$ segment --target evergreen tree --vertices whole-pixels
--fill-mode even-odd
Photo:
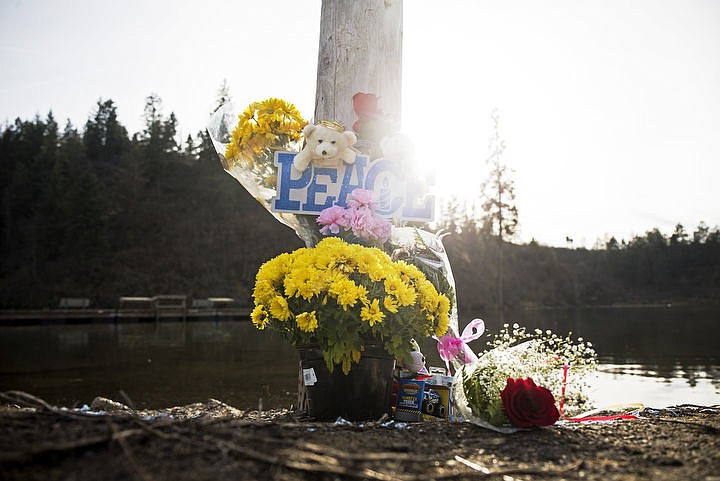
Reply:
[[[168,169],[170,161],[176,158],[179,148],[176,138],[177,132],[177,119],[173,111],[166,120],[162,117],[162,99],[156,94],[152,94],[146,97],[144,111],[145,128],[141,137],[136,139],[137,146],[141,148],[144,165],[145,175],[150,183],[155,185],[163,177],[163,173]]]
[[[481,218],[484,230],[501,242],[514,236],[518,222],[518,210],[515,204],[514,182],[510,176],[510,170],[502,161],[502,156],[505,149],[505,143],[500,134],[499,125],[499,115],[496,109],[492,114],[493,126],[493,135],[490,140],[489,150],[490,154],[486,161],[490,169],[487,180],[481,186],[481,193],[484,200],[481,206],[482,211]]]
[[[497,239],[498,247],[498,273],[497,277],[498,305],[501,322],[504,317],[504,300],[503,296],[504,288],[503,273],[504,267],[504,258],[503,245],[506,239],[510,239],[515,234],[518,222],[518,211],[515,203],[514,182],[510,177],[510,172],[507,166],[502,163],[502,155],[505,149],[505,143],[500,134],[498,113],[496,109],[492,114],[493,126],[493,135],[490,140],[489,150],[490,154],[486,161],[490,168],[487,180],[480,186],[483,198],[481,219],[484,231]]]
[[[620,245],[618,243],[617,239],[613,236],[606,242],[605,246],[606,250],[611,251],[616,251],[620,249]]]
[[[65,235],[65,243],[66,251],[75,257],[85,261],[96,260],[99,255],[105,252],[107,244],[107,209],[104,198],[102,186],[92,170],[83,168],[77,175],[71,187],[66,193],[67,205],[67,229]]]
[[[38,271],[39,242],[37,218],[39,206],[52,166],[47,164],[49,156],[55,155],[55,147],[52,140],[53,134],[47,135],[46,124],[37,115],[33,121],[16,120],[10,135],[11,142],[2,161],[4,165],[2,169],[7,175],[3,200],[5,238],[7,247],[14,250],[14,255],[5,259],[10,266],[23,266],[35,277]],[[48,117],[54,122],[51,113]]]
[[[194,140],[191,134],[188,134],[187,138],[185,143],[184,154],[188,157],[195,159],[197,158],[196,148],[197,150],[197,148],[194,143]]]
[[[156,94],[152,94],[145,98],[144,114],[145,126],[142,137],[139,144],[142,150],[142,158],[144,165],[144,170],[149,182],[155,184],[158,180],[166,166],[164,153],[165,141],[163,131],[163,125],[161,112],[162,106],[162,101]]]
[[[111,162],[117,160],[129,147],[129,141],[127,131],[119,122],[117,118],[117,110],[112,100],[103,101],[99,99],[96,106],[96,111],[93,117],[87,120],[83,136],[83,141],[86,149],[87,157],[92,161]]]
[[[38,244],[37,262],[40,268],[44,268],[45,264],[61,255],[60,243],[57,242],[58,236],[62,234],[63,220],[62,209],[58,200],[61,191],[60,182],[61,173],[59,164],[62,153],[62,147],[58,131],[58,126],[51,112],[47,115],[45,133],[41,149],[39,153],[39,164],[47,166],[45,179],[36,206],[36,211],[34,215],[35,232],[37,232]]]
[[[682,245],[687,244],[689,236],[685,230],[684,226],[679,223],[675,225],[675,229],[669,240],[670,245]]]
[[[176,140],[177,130],[177,119],[173,111],[167,119],[162,123],[162,144],[164,153],[174,153],[178,151],[178,144]]]
[[[222,83],[217,92],[216,99],[216,103],[213,112],[214,112],[224,104],[232,100],[230,93],[229,85],[227,83],[227,79],[223,79]]]
[[[706,242],[709,234],[709,228],[704,221],[700,221],[696,229],[693,233],[693,241],[692,239],[693,244],[702,244]]]
[[[210,170],[215,172],[217,168],[221,166],[217,153],[207,130],[202,130],[198,132],[197,137],[201,142],[197,148],[198,163],[204,168],[212,169]]]
[[[450,233],[459,233],[461,230],[460,212],[461,208],[457,196],[453,195],[441,206],[441,213],[438,225],[439,228]]]

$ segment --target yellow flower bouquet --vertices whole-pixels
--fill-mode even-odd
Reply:
[[[303,127],[308,123],[292,103],[276,98],[268,98],[260,101],[251,102],[240,114],[236,114],[232,103],[228,102],[224,104],[213,114],[207,127],[208,133],[219,156],[224,170],[233,177],[266,209],[279,221],[295,230],[298,235],[309,245],[316,243],[320,236],[314,217],[284,212],[276,212],[271,207],[271,201],[276,195],[277,166],[275,164],[275,152],[280,151],[298,151],[301,145]]]
[[[400,360],[409,355],[409,339],[443,335],[448,330],[450,302],[445,295],[439,294],[433,285],[417,267],[402,261],[394,261],[380,249],[349,243],[334,237],[327,237],[314,247],[302,248],[290,253],[284,253],[264,263],[258,271],[253,294],[255,305],[251,315],[252,322],[260,329],[268,327],[281,333],[294,345],[319,343],[326,365],[331,372],[338,364],[347,375],[353,363],[359,362],[367,340],[379,340],[388,354]]]
[[[307,123],[294,105],[281,99],[271,98],[265,100],[251,103],[239,116],[237,125],[231,134],[231,140],[225,151],[225,158],[232,163],[246,164],[250,168],[255,168],[269,175],[273,172],[273,156],[275,150],[281,150],[300,140],[303,128]]]

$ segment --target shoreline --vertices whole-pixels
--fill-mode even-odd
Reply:
[[[10,399],[10,404],[0,405],[0,471],[7,480],[57,481],[71,478],[80,481],[101,479],[186,480],[237,479],[302,481],[307,480],[354,480],[361,479],[409,481],[477,478],[527,480],[629,481],[633,480],[674,481],[678,479],[720,480],[720,407],[681,405],[661,410],[643,410],[636,419],[578,423],[562,422],[554,426],[502,434],[467,423],[434,422],[400,423],[389,420],[362,422],[317,422],[301,420],[288,411],[242,411],[217,400],[154,411],[136,411],[112,400],[96,399],[88,412],[54,407],[32,397]]]
[[[7,326],[19,326],[65,324],[81,324],[135,322],[148,322],[185,321],[189,322],[236,319],[244,321],[249,320],[250,308],[185,309],[185,311],[179,310],[129,309],[87,309],[46,309],[38,310],[28,309],[0,310],[0,327]]]

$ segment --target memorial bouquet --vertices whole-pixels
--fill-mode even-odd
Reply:
[[[505,324],[502,330],[488,342],[488,348],[473,361],[460,367],[455,374],[454,384],[454,396],[459,413],[469,421],[498,431],[509,432],[521,428],[552,425],[559,419],[564,410],[580,409],[588,401],[584,392],[588,376],[596,367],[597,357],[591,343],[579,338],[574,341],[569,336],[562,338],[550,332],[537,330],[531,333],[516,324],[512,326]],[[451,350],[459,344],[446,337],[440,339],[439,350],[447,359],[458,352]]]
[[[271,98],[263,101],[250,103],[240,115],[235,115],[232,104],[224,104],[211,118],[208,130],[225,170],[239,181],[276,219],[294,229],[308,247],[269,260],[257,273],[254,293],[255,307],[251,319],[260,328],[270,327],[283,333],[296,345],[315,341],[320,343],[327,366],[340,365],[346,373],[359,358],[364,338],[380,337],[387,352],[399,359],[408,354],[410,339],[443,335],[448,327],[457,324],[453,278],[440,236],[413,227],[393,225],[389,218],[377,215],[375,192],[362,187],[364,180],[358,179],[358,187],[351,191],[342,203],[336,202],[314,215],[277,210],[273,201],[278,198],[279,155],[283,152],[300,152],[301,142],[309,143],[302,130],[307,123],[292,104],[280,99]],[[291,176],[295,176],[305,174],[293,170]]]
[[[298,151],[300,146],[303,128],[308,123],[293,104],[281,99],[270,98],[250,103],[240,114],[236,113],[234,104],[228,102],[219,107],[212,116],[207,127],[209,135],[225,171],[236,179],[255,199],[279,221],[295,230],[299,237],[309,245],[316,243],[321,237],[318,231],[314,218],[285,212],[277,212],[272,209],[271,202],[276,195],[277,166],[275,162],[275,153],[279,151]]]
[[[448,328],[450,303],[447,297],[437,292],[435,288],[415,266],[401,261],[392,261],[389,256],[377,248],[348,243],[338,238],[328,237],[311,248],[302,248],[290,253],[284,253],[264,263],[259,269],[253,294],[255,305],[251,315],[252,322],[260,329],[268,327],[281,333],[294,345],[319,343],[326,363],[331,371],[338,364],[347,375],[353,362],[359,361],[366,339],[379,339],[387,353],[399,359],[409,356],[409,339],[443,335]]]
[[[237,124],[232,131],[224,156],[229,165],[239,165],[258,175],[266,186],[270,187],[275,185],[274,151],[288,149],[300,140],[303,128],[307,123],[294,105],[283,100],[275,98],[270,98],[265,100],[251,103],[239,116]]]

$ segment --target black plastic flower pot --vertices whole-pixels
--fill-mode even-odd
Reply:
[[[339,365],[332,372],[328,371],[321,349],[317,346],[298,346],[300,362],[298,397],[298,408],[301,414],[311,419],[335,421],[339,416],[350,421],[360,421],[377,420],[390,411],[395,361],[380,345],[368,345],[362,353],[359,363],[353,363],[350,371],[346,376]]]

